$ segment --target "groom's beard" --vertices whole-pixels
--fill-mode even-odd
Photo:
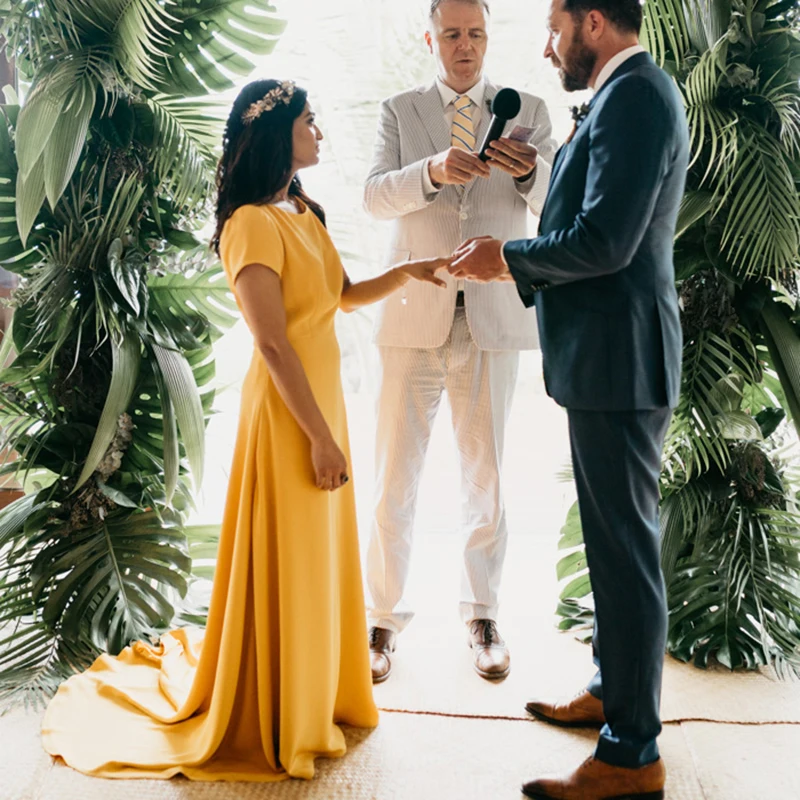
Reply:
[[[596,65],[597,59],[597,54],[585,46],[582,35],[571,43],[562,63],[555,55],[552,59],[553,63],[559,70],[560,79],[565,90],[569,92],[580,91],[587,89],[589,85],[589,81]]]

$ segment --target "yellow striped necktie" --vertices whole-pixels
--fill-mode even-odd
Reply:
[[[472,115],[472,102],[467,95],[461,95],[454,98],[455,113],[452,126],[451,139],[451,145],[469,151],[474,151],[476,140],[473,124]]]

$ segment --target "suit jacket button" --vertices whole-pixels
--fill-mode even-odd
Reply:
[[[460,215],[459,214],[461,220],[467,220],[468,218],[468,214],[465,212],[461,212]]]

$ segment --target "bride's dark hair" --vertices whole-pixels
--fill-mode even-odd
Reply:
[[[293,124],[306,108],[307,92],[296,86],[289,104],[279,100],[272,110],[266,111],[247,125],[242,117],[253,103],[260,101],[271,91],[281,86],[281,82],[274,80],[258,80],[245,86],[234,102],[223,137],[223,152],[216,173],[217,198],[216,213],[216,229],[210,244],[218,255],[221,234],[225,223],[239,207],[248,204],[262,204],[273,202],[279,191],[291,180],[289,195],[300,198],[325,225],[325,213],[321,206],[306,195],[297,176],[292,176]]]

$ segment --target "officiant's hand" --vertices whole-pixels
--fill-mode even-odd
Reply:
[[[490,143],[486,153],[489,157],[488,164],[505,172],[520,181],[526,180],[531,177],[537,165],[538,151],[535,146],[522,142],[513,140],[507,137],[503,137]]]
[[[483,283],[495,281],[513,281],[512,277],[502,258],[501,252],[503,245],[502,241],[486,236],[468,240],[457,249],[453,255],[453,261],[447,270],[454,278],[470,280]]]
[[[451,148],[430,158],[428,162],[429,175],[434,185],[440,186],[449,184],[464,185],[477,176],[487,178],[491,175],[490,167],[475,154],[456,147]]]

